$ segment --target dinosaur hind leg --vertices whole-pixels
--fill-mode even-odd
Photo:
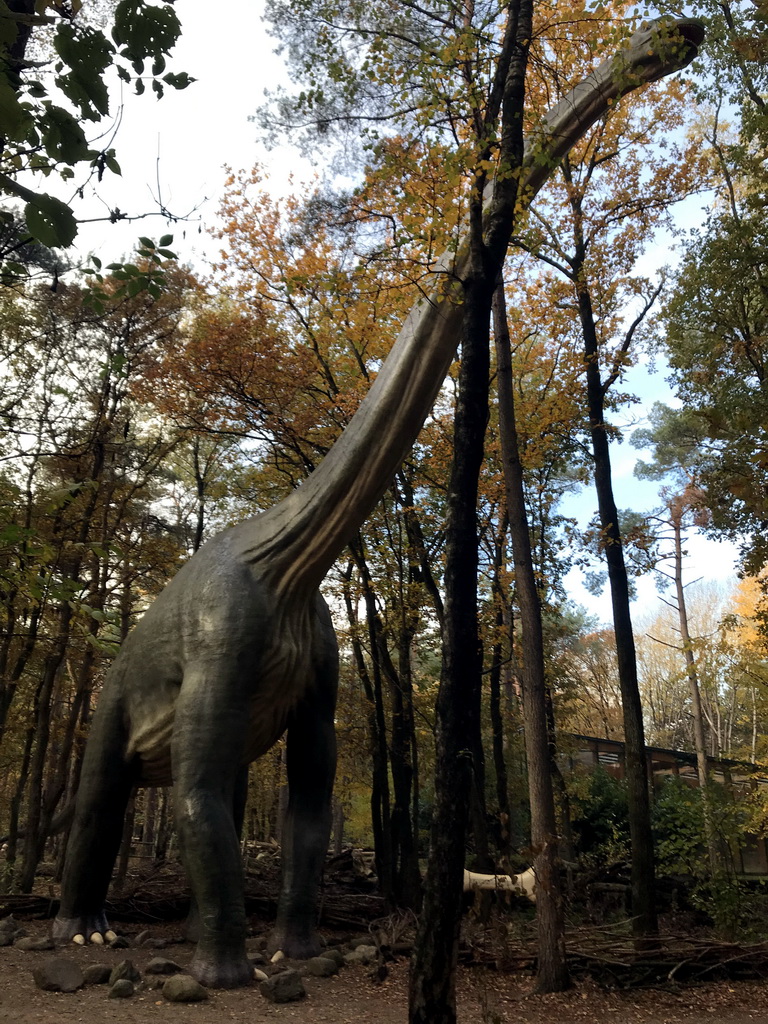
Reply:
[[[249,772],[248,765],[240,769],[236,779],[233,806],[233,814],[236,833],[241,840],[247,800]],[[183,934],[187,941],[197,943],[200,938],[200,919],[199,910],[194,892],[191,892],[190,907],[183,929]]]
[[[53,926],[54,941],[100,942],[113,937],[104,915],[104,904],[116,856],[120,845],[126,806],[135,781],[135,770],[124,759],[126,729],[121,704],[105,693],[95,716],[85,755],[72,828],[67,846],[60,909]]]
[[[235,806],[239,780],[243,777],[242,768],[249,724],[247,689],[248,675],[243,682],[241,666],[224,651],[187,668],[176,705],[172,749],[175,817],[182,858],[199,916],[198,946],[189,971],[203,984],[213,987],[232,988],[252,982],[253,970],[245,954],[245,920],[243,880]]]

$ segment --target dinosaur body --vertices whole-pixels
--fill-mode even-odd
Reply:
[[[199,944],[190,970],[206,985],[231,987],[249,982],[252,972],[244,948],[245,918],[238,838],[244,807],[248,765],[287,731],[289,806],[283,832],[283,879],[273,946],[290,956],[305,957],[320,951],[315,931],[315,899],[330,830],[330,802],[335,766],[334,720],[338,654],[330,616],[318,590],[323,578],[384,491],[427,416],[457,348],[462,316],[461,279],[469,254],[465,238],[456,247],[438,263],[433,291],[414,306],[386,363],[345,432],[309,479],[272,509],[214,537],[179,571],[127,638],[105,682],[86,751],[54,932],[57,941],[101,941],[110,935],[102,908],[121,837],[126,802],[135,785],[173,784],[176,827],[199,921]],[[522,194],[530,200],[562,157],[621,93],[683,66],[692,58],[704,33],[699,23],[682,19],[638,32],[619,58],[605,62],[546,117],[526,159],[521,180]]]

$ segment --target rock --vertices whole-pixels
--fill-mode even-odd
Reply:
[[[159,957],[153,957],[145,967],[146,974],[161,975],[168,975],[181,973],[182,969],[178,964],[171,960]]]
[[[271,1002],[284,1003],[300,1000],[306,996],[306,991],[299,973],[293,969],[289,969],[276,974],[261,982],[259,986],[261,994]]]
[[[142,976],[131,960],[123,960],[113,968],[110,975],[109,982],[110,986],[114,986],[117,981],[121,979],[127,979],[135,983],[139,981]]]
[[[26,932],[15,920],[11,914],[0,921],[0,946],[9,946],[17,939],[26,936]]]
[[[344,955],[345,963],[349,965],[360,964],[366,965],[370,964],[377,959],[377,951],[375,946],[367,945],[369,946],[359,946],[351,952]]]
[[[246,949],[247,953],[258,952],[264,953],[267,945],[267,936],[259,936],[249,937],[246,941]]]
[[[265,964],[267,960],[263,952],[249,952],[246,948],[246,954],[248,959],[252,964],[257,965]]]
[[[83,972],[85,985],[101,985],[109,982],[112,971],[112,966],[105,964],[91,964],[84,968]]]
[[[206,989],[191,976],[183,974],[177,974],[166,981],[163,986],[162,993],[165,999],[172,1002],[197,1002],[206,1000],[208,996]]]
[[[123,949],[130,948],[131,943],[129,941],[126,937],[117,935],[114,939],[109,942],[109,947],[113,949]]]
[[[109,998],[131,998],[135,993],[135,987],[134,982],[129,979],[124,977],[117,980],[111,987],[109,993]]]
[[[351,953],[344,953],[344,964],[373,964],[376,958],[376,946],[357,946],[357,948],[352,950]]]
[[[54,941],[48,936],[36,937],[24,936],[14,941],[15,948],[26,951],[42,951],[54,949]]]
[[[339,964],[333,959],[323,956],[319,956],[308,959],[304,966],[304,970],[308,975],[318,977],[328,977],[337,974],[339,970]]]
[[[73,992],[85,985],[83,973],[78,964],[65,958],[52,958],[35,968],[32,973],[36,986],[45,991]]]
[[[144,944],[145,948],[160,950],[164,949],[170,944],[166,939],[158,938],[148,938]]]
[[[137,946],[141,946],[145,944],[148,940],[152,938],[151,932],[149,930],[145,929],[136,936],[134,941]]]
[[[297,969],[292,967],[288,960],[284,960],[273,965],[271,962],[260,965],[262,972],[266,974],[269,977],[282,973],[290,969]]]
[[[340,967],[344,966],[345,964],[344,954],[336,947],[330,947],[322,953],[322,958],[333,960]]]
[[[349,949],[353,951],[361,946],[369,946],[374,944],[370,933],[367,934],[364,934],[354,937],[347,942]]]

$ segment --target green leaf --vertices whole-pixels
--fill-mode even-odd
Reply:
[[[170,86],[178,90],[182,90],[186,88],[191,84],[197,80],[184,72],[179,73],[169,73],[163,76],[163,81]]]
[[[159,247],[166,247],[172,244],[174,236],[171,234],[166,234],[161,237],[159,241]]]
[[[54,160],[60,160],[70,165],[93,157],[94,153],[89,149],[83,129],[75,118],[68,111],[51,103],[46,105],[46,109],[39,121],[43,134],[43,143],[47,154]]]
[[[0,134],[9,140],[20,142],[24,140],[33,124],[33,120],[28,108],[20,102],[19,95],[4,75],[0,75]]]
[[[140,236],[139,241],[142,246],[147,249],[154,249],[155,245],[154,241],[148,237]]]
[[[38,194],[26,204],[24,214],[26,223],[31,234],[44,245],[54,247],[68,247],[77,235],[77,223],[71,209],[63,202],[47,194]]]

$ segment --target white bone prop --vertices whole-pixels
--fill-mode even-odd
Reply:
[[[536,879],[534,869],[530,868],[518,875],[490,874],[475,873],[465,869],[463,875],[463,891],[514,891],[525,896],[532,902],[536,902],[535,889]]]

